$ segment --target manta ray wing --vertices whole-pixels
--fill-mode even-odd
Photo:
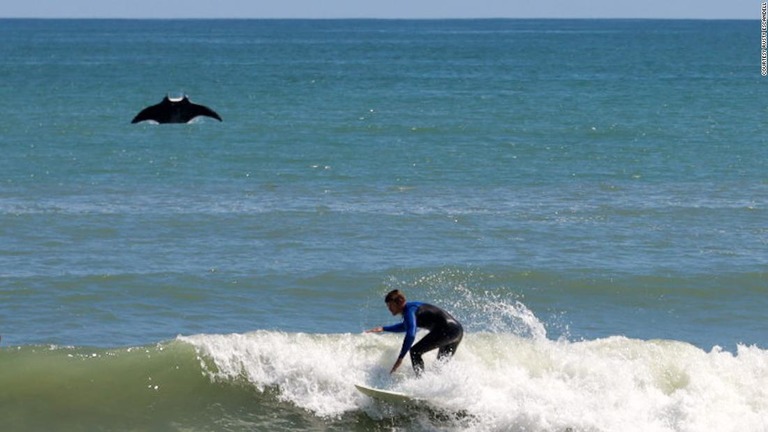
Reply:
[[[185,116],[189,117],[189,121],[198,116],[205,116],[209,117],[222,121],[221,117],[217,113],[211,109],[203,105],[196,104],[189,102],[187,107],[185,109]]]
[[[137,123],[142,121],[151,120],[161,123],[167,123],[171,122],[171,115],[170,115],[173,104],[167,96],[159,103],[142,109],[134,118],[130,123]]]

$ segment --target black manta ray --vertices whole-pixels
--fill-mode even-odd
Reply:
[[[143,109],[135,116],[131,123],[136,123],[147,120],[151,120],[160,123],[187,123],[199,116],[207,116],[222,121],[221,117],[213,110],[205,106],[192,103],[186,95],[179,98],[172,98],[166,95],[161,102]]]

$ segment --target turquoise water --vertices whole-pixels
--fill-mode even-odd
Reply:
[[[0,20],[3,115],[0,127],[0,414],[17,430],[237,430],[557,430],[612,431],[766,430],[768,215],[766,84],[759,72],[759,23],[747,21],[501,20],[431,21],[262,21]],[[408,369],[391,379],[385,375],[401,343],[397,337],[361,335],[363,329],[392,322],[381,298],[392,289],[449,308],[469,331],[454,361],[416,380]],[[169,94],[184,93],[221,114],[223,123],[201,119],[185,125],[129,124],[136,112]],[[434,400],[441,413],[377,404],[354,392],[349,380],[389,387]]]

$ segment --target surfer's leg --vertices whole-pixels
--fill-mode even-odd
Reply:
[[[421,353],[415,352],[411,348],[410,355],[411,361],[415,374],[419,376],[423,373],[424,369],[424,364]]]
[[[451,327],[450,331],[446,332],[446,338],[444,343],[438,351],[438,359],[441,360],[452,357],[453,356],[463,337],[463,331],[462,326],[458,325]]]
[[[410,352],[412,365],[418,377],[424,370],[424,363],[422,357],[423,354],[439,347],[443,344],[443,335],[441,331],[432,331],[411,347]]]
[[[438,348],[438,359],[452,356],[461,341],[463,334],[462,326],[451,326],[446,328],[436,329],[429,333],[417,343],[412,346],[410,351],[412,364],[415,372],[419,376],[424,370],[424,363],[422,357],[423,354]]]
[[[458,343],[451,343],[440,348],[437,356],[438,360],[442,360],[453,356],[458,346]]]

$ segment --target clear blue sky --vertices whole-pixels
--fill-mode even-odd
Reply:
[[[705,19],[760,19],[760,0],[204,0],[1,0],[0,17],[71,18],[477,18],[682,18]]]

